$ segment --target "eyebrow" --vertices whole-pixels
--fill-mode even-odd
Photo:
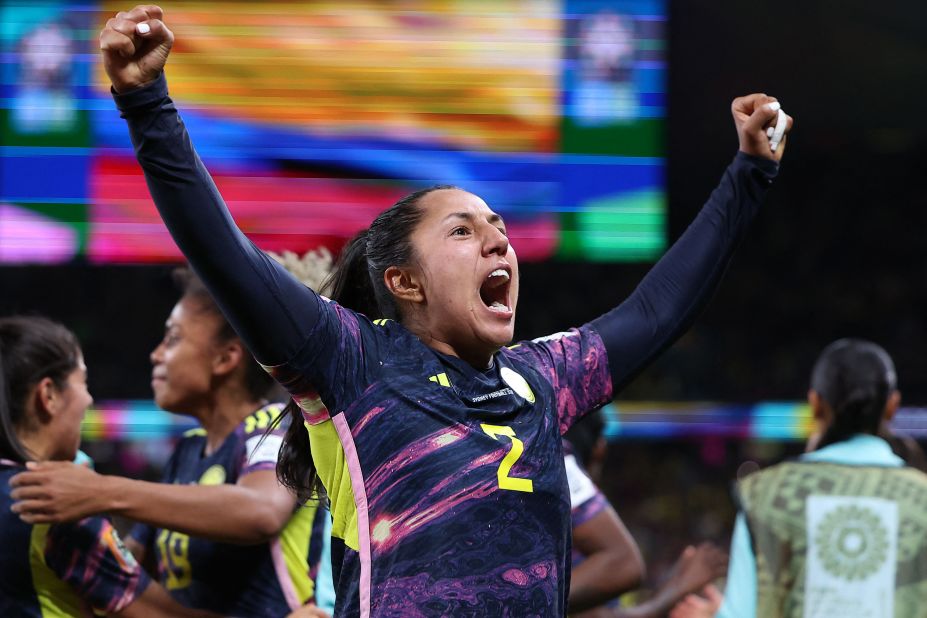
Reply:
[[[450,214],[445,217],[444,221],[454,218],[460,218],[468,221],[472,221],[476,218],[471,213],[465,212],[456,212]],[[503,218],[497,213],[493,213],[486,219],[490,223],[504,223]]]

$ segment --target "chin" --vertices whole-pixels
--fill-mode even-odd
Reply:
[[[507,327],[503,329],[496,328],[485,333],[484,341],[491,345],[494,353],[499,349],[508,345],[511,343],[514,337],[514,327]]]

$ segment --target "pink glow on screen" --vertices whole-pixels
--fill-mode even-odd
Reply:
[[[18,263],[27,262],[48,264],[66,262],[77,254],[79,241],[77,231],[69,225],[24,208],[8,204],[0,204],[0,263]]]
[[[211,169],[212,175],[239,226],[261,249],[277,251],[289,250],[300,253],[323,246],[335,252],[359,230],[369,225],[378,213],[409,192],[409,188],[384,181],[322,178],[266,173],[244,176]],[[150,196],[140,169],[133,159],[100,155],[93,163],[88,257],[95,263],[177,262],[182,256],[162,223]],[[528,222],[508,222],[509,235],[522,260],[539,260],[553,255],[559,238],[557,221],[539,218]]]

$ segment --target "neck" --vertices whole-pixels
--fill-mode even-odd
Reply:
[[[206,433],[207,437],[206,455],[210,455],[218,449],[225,440],[241,422],[265,402],[253,399],[245,393],[237,389],[219,389],[201,409],[194,414],[199,421]]]
[[[40,431],[25,433],[18,433],[17,436],[22,446],[31,460],[38,461],[46,461],[52,458],[53,453],[52,446]]]
[[[493,357],[498,350],[478,349],[468,347],[456,346],[449,342],[441,339],[428,332],[417,332],[411,331],[428,347],[443,354],[459,358],[478,370],[482,370],[491,366]]]

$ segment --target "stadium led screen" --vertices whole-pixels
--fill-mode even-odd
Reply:
[[[334,250],[399,196],[434,183],[454,184],[478,194],[506,218],[514,247],[524,261],[553,258],[638,262],[659,256],[665,246],[664,130],[666,106],[665,2],[656,0],[426,0],[397,2],[338,0],[306,2],[164,2],[165,19],[178,37],[167,68],[169,85],[198,149],[240,225],[263,249],[300,251],[324,245]],[[0,5],[3,104],[0,119],[0,263],[66,263],[77,258],[96,263],[176,262],[181,256],[158,219],[122,121],[115,110],[99,60],[97,34],[107,18],[129,5],[114,2],[84,3],[19,0]]]

